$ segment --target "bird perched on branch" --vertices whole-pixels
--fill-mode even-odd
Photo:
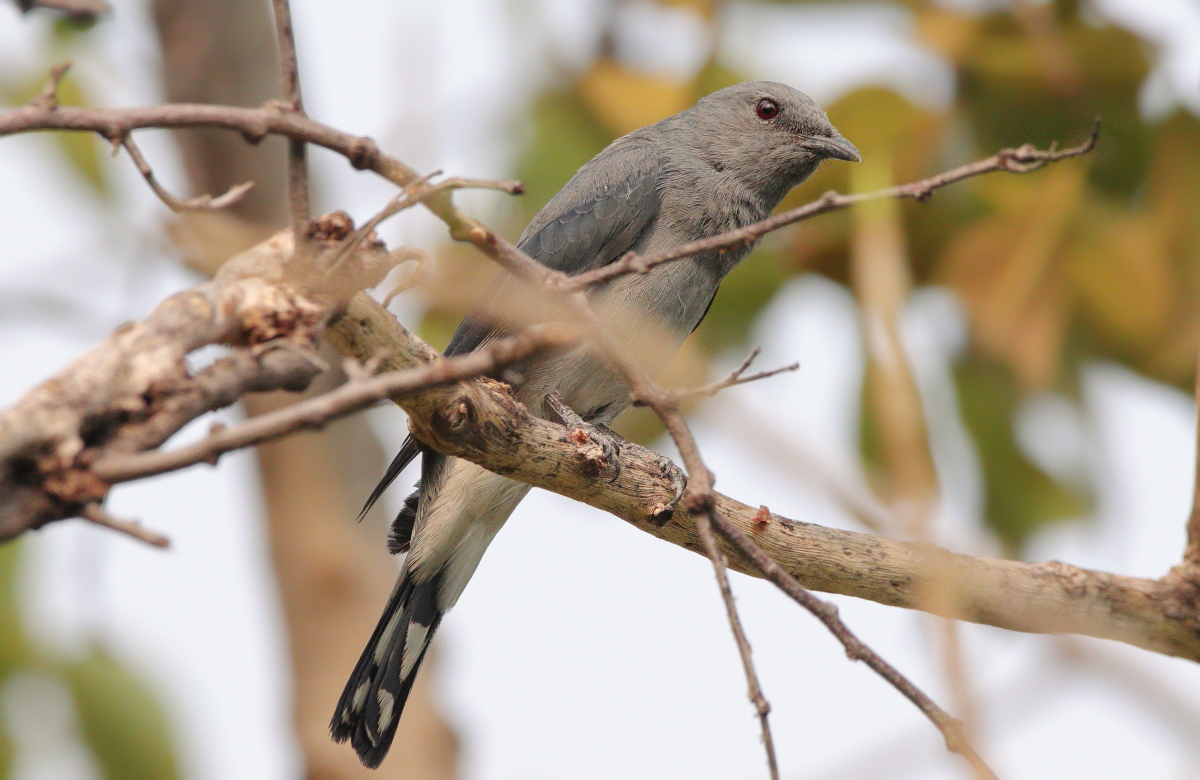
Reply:
[[[572,275],[603,266],[630,251],[646,255],[763,220],[791,189],[805,181],[823,159],[860,160],[857,149],[837,132],[812,99],[785,84],[763,81],[743,83],[712,93],[685,111],[619,138],[586,164],[531,221],[517,247],[547,267]],[[375,768],[386,755],[419,666],[443,615],[455,604],[492,539],[530,488],[463,460],[438,454],[409,437],[368,501],[368,509],[409,462],[422,455],[420,482],[392,525],[391,551],[408,551],[397,586],[342,695],[330,726],[335,741],[350,741],[364,764]],[[721,252],[708,252],[616,278],[590,291],[592,306],[611,331],[652,371],[666,362],[703,319],[723,278],[751,249],[741,246]],[[629,404],[629,390],[620,373],[592,346],[579,346],[537,355],[516,368],[515,395],[535,415],[554,420],[553,407],[562,403],[599,431]],[[510,275],[502,274],[456,332],[445,354],[465,354],[524,323],[539,309],[536,294]]]

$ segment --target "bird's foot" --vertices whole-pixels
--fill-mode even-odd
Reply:
[[[670,479],[673,495],[670,501],[657,504],[649,511],[649,522],[655,526],[660,528],[672,519],[675,509],[681,501],[686,490],[687,482],[686,472],[668,458],[661,455],[659,466],[661,475],[665,478]]]
[[[620,456],[622,445],[629,442],[604,425],[590,423],[567,405],[557,393],[549,393],[546,398],[547,403],[570,430],[568,436],[577,447],[579,454],[588,465],[589,471],[594,471],[596,478],[610,472],[609,482],[615,482],[621,474]]]

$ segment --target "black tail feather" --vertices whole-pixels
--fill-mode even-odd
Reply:
[[[404,469],[421,451],[421,445],[411,436],[407,436],[400,450],[389,465],[380,481],[372,491],[357,518],[361,521],[367,513]]]
[[[374,632],[354,670],[340,699],[330,726],[332,736],[336,742],[350,741],[363,764],[372,768],[377,767],[386,755],[393,740],[400,716],[430,642],[440,622],[441,613],[436,605],[439,575],[419,584],[405,574],[393,593]],[[411,662],[408,669],[404,669],[406,648]],[[415,646],[405,648],[411,638]]]

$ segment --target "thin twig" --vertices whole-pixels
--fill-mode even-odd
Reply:
[[[200,463],[213,463],[223,453],[273,440],[300,430],[321,428],[331,421],[368,407],[379,401],[491,373],[501,367],[523,359],[543,348],[569,343],[575,336],[562,326],[539,325],[511,337],[498,340],[475,352],[449,358],[418,368],[371,376],[374,368],[352,371],[352,380],[327,393],[251,419],[236,426],[215,431],[200,442],[173,450],[161,450],[103,457],[91,465],[91,472],[106,483],[114,484],[164,473]]]
[[[228,207],[238,202],[254,185],[253,180],[232,186],[226,193],[216,197],[206,194],[188,199],[179,198],[166,190],[157,180],[150,166],[133,140],[131,135],[126,134],[121,142],[145,180],[161,201],[176,213],[191,210],[209,209],[213,210]]]
[[[52,68],[47,82],[40,93],[31,100],[29,106],[48,111],[55,111],[58,107],[57,93],[63,78],[72,66],[71,62],[64,62]]]
[[[288,164],[288,189],[289,209],[297,263],[307,260],[309,250],[307,233],[311,212],[309,193],[309,180],[306,149],[307,145],[303,139],[289,138],[287,158]],[[280,60],[281,85],[286,113],[298,116],[304,115],[293,28],[288,0],[273,0],[274,19]]]
[[[744,361],[742,365],[721,380],[697,387],[680,389],[662,390],[678,401],[686,400],[699,397],[711,397],[727,388],[768,378],[787,372],[799,370],[799,362],[785,366],[760,372],[750,375],[743,375],[760,352],[759,348],[755,347]]]
[[[705,252],[726,250],[751,244],[766,234],[786,226],[827,212],[844,209],[859,203],[889,199],[927,200],[937,190],[957,182],[991,172],[1028,173],[1060,160],[1085,155],[1093,150],[1098,140],[1102,122],[1097,117],[1090,137],[1080,145],[1060,150],[1041,151],[1029,143],[1015,149],[1005,149],[990,157],[911,183],[889,187],[872,192],[844,195],[830,190],[811,203],[783,212],[756,223],[708,238],[687,242],[671,249],[643,257],[630,252],[609,265],[571,277],[560,284],[564,292],[580,289],[604,282],[628,273],[643,273],[655,266]]]
[[[88,521],[93,523],[127,535],[133,538],[159,548],[167,548],[171,545],[169,538],[144,528],[135,522],[117,518],[106,513],[98,503],[88,503],[80,510],[79,516]]]
[[[451,177],[440,182],[435,186],[439,189],[487,189],[503,191],[511,195],[519,195],[525,193],[525,184],[519,180],[493,180],[456,177]]]
[[[426,278],[431,260],[431,256],[428,251],[412,248],[400,248],[393,251],[393,255],[401,252],[409,255],[396,264],[398,268],[402,263],[413,262],[417,264],[402,281],[398,282],[384,297],[381,304],[385,309],[389,307],[393,299],[398,295],[421,284]]]
[[[708,517],[701,515],[697,517],[697,524],[707,554],[713,565],[715,574],[726,610],[728,620],[738,648],[748,686],[748,697],[755,708],[760,724],[770,776],[774,780],[779,780],[777,759],[769,721],[770,706],[763,694],[752,658],[752,651],[744,631],[728,579],[725,558],[718,546]]]
[[[425,175],[400,191],[377,213],[345,239],[338,251],[327,263],[326,274],[334,274],[342,261],[354,251],[382,222],[398,213],[419,203],[420,199],[414,195],[415,189],[426,183],[431,178],[443,172],[439,169]]]
[[[961,723],[943,710],[913,683],[855,636],[840,618],[836,606],[818,598],[805,588],[734,525],[717,512],[712,518],[717,531],[768,579],[821,621],[842,644],[849,659],[863,661],[913,703],[942,733],[948,749],[963,756],[971,765],[979,777],[985,780],[996,780],[996,776],[974,749],[966,738]]]
[[[1053,151],[1040,151],[1028,144],[912,183],[870,193],[847,195],[829,192],[816,201],[747,226],[647,257],[627,255],[600,269],[570,277],[561,274],[545,275],[546,269],[481,224],[462,213],[445,196],[421,201],[447,224],[453,238],[471,242],[507,270],[525,279],[541,282],[546,288],[568,293],[630,273],[644,272],[653,266],[702,252],[717,251],[756,241],[761,236],[795,222],[861,202],[889,198],[924,199],[943,186],[994,171],[1026,173],[1052,162],[1085,154],[1094,148],[1100,127],[1098,120],[1090,139],[1079,146]],[[368,169],[404,188],[420,178],[416,172],[398,159],[382,153],[371,138],[345,133],[300,115],[269,106],[250,108],[196,104],[170,104],[152,107],[109,109],[62,107],[54,111],[33,105],[0,112],[0,135],[43,130],[75,130],[96,132],[111,140],[138,128],[214,127],[239,131],[252,141],[272,134],[322,146],[347,158],[356,169]]]
[[[1197,412],[1196,457],[1194,469],[1193,502],[1186,526],[1186,545],[1183,557],[1184,565],[1196,569],[1200,569],[1200,355],[1198,355],[1195,383],[1194,398],[1195,407]]]

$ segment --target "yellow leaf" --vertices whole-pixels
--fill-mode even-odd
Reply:
[[[688,84],[659,77],[631,72],[610,59],[602,59],[597,61],[579,82],[580,94],[590,110],[614,136],[620,136],[684,110],[691,104],[692,94]]]
[[[1116,349],[1123,351],[1147,349],[1166,336],[1175,302],[1175,279],[1169,255],[1166,251],[1160,226],[1150,216],[1095,210],[1070,250],[1068,264],[1070,277],[1084,314],[1101,336],[1112,340]]]
[[[1069,297],[1062,269],[1061,246],[1079,206],[1084,184],[1084,167],[1061,165],[1029,180],[1024,200],[1004,196],[997,200],[1009,206],[995,215],[969,224],[951,241],[939,264],[942,280],[958,292],[971,317],[977,342],[986,353],[1009,364],[1023,387],[1045,387],[1055,380],[1069,313]]]

